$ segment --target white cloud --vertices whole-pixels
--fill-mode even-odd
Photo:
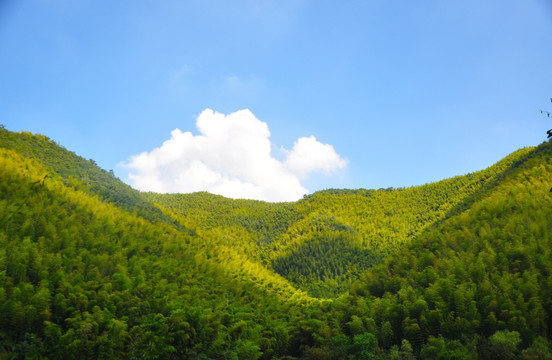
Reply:
[[[206,109],[197,118],[196,125],[200,134],[196,135],[176,129],[171,132],[171,138],[154,150],[133,156],[122,166],[130,170],[128,177],[133,187],[145,191],[185,193],[199,191],[205,191],[233,198],[245,198],[269,201],[295,201],[309,191],[299,182],[313,172],[320,171],[329,174],[346,166],[346,161],[337,154],[332,146],[318,142],[314,136],[300,138],[296,141],[292,150],[284,150],[287,156],[283,162],[271,156],[270,132],[266,123],[259,120],[248,110],[242,110],[226,115]]]
[[[319,143],[313,135],[309,137],[304,137],[300,138],[296,141],[292,150],[288,154],[284,164],[290,171],[294,173],[302,179],[312,172],[320,170],[330,175],[335,170],[344,168],[347,162],[339,156],[331,145]]]

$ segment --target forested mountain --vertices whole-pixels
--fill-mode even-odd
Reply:
[[[40,135],[10,132],[1,128],[0,137],[0,358],[243,359],[363,359],[367,358],[420,359],[550,359],[552,296],[552,144],[546,142],[537,147],[519,150],[486,170],[421,186],[400,189],[320,191],[294,203],[269,203],[247,200],[233,200],[206,193],[184,194],[139,193],[102,169]]]
[[[233,200],[205,193],[185,194],[145,194],[159,207],[189,228],[214,233],[246,252],[291,281],[300,288],[317,297],[333,297],[347,290],[360,273],[402,247],[429,225],[441,220],[479,191],[493,185],[499,175],[523,159],[531,150],[523,148],[485,170],[422,186],[404,189],[368,190],[328,190],[315,193],[295,203],[282,203],[276,204],[247,200]]]

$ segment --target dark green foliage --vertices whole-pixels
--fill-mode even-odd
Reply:
[[[437,338],[430,336],[426,343],[423,347],[420,354],[420,359],[443,360],[469,360],[473,358],[469,353],[465,346],[458,340],[454,340],[446,341],[441,335]]]
[[[337,293],[342,293],[350,288],[352,282],[364,271],[380,260],[381,256],[368,249],[362,248],[352,239],[353,235],[347,232],[339,231],[321,231],[314,234],[309,234],[309,238],[305,239],[292,250],[274,259],[272,265],[274,270],[313,296],[331,298]]]
[[[98,167],[38,135],[12,133],[0,128],[0,358],[213,359],[511,359],[551,359],[552,265],[552,147],[549,143],[516,152],[487,170],[418,187],[381,190],[327,190],[310,195],[295,203],[269,203],[245,200],[232,200],[206,193],[165,195],[137,192]]]
[[[377,345],[377,341],[375,336],[370,333],[364,333],[362,334],[354,335],[352,349],[351,353],[358,358],[367,359],[371,359],[375,357],[375,353]]]

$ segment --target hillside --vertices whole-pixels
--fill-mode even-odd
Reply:
[[[145,194],[161,209],[187,227],[216,234],[265,264],[313,296],[331,298],[347,290],[363,271],[378,263],[386,256],[402,248],[428,226],[441,220],[479,191],[492,185],[498,177],[525,157],[532,149],[521,149],[485,170],[421,186],[403,189],[371,190],[328,190],[315,193],[295,203],[281,203],[277,204],[246,200],[233,200],[206,193],[184,194]]]
[[[53,358],[100,357],[194,357],[198,354],[215,354],[224,353],[241,358],[256,357],[261,353],[274,354],[285,352],[288,327],[299,314],[298,305],[303,308],[312,302],[308,296],[296,290],[283,279],[229,247],[222,247],[168,222],[162,222],[154,216],[141,217],[114,205],[94,192],[94,187],[84,187],[84,191],[32,159],[21,156],[17,151],[1,148],[0,153],[0,245],[0,334],[1,352],[6,356],[23,351],[31,353],[45,352]],[[33,145],[48,139],[21,134],[22,141],[28,141]],[[256,325],[252,328],[247,325],[254,317]],[[65,155],[64,149],[56,149],[59,155]],[[260,307],[252,307],[251,303],[264,304]]]
[[[552,147],[550,143],[517,151],[486,170],[417,187],[381,190],[325,190],[291,204],[229,199],[206,193],[162,195],[135,191],[112,175],[41,135],[0,131],[0,358],[284,359],[409,358],[437,359],[506,358],[550,359],[552,296]]]

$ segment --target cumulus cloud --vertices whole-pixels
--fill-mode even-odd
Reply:
[[[252,112],[246,109],[225,115],[206,108],[196,120],[199,136],[176,129],[171,132],[171,137],[156,149],[133,156],[122,166],[129,169],[128,177],[132,186],[140,190],[165,193],[205,191],[233,198],[244,198],[271,201],[295,201],[309,191],[300,183],[310,174],[318,171],[329,174],[346,166],[346,161],[338,155],[331,145],[320,143],[314,136],[298,138],[291,150],[284,150],[286,160],[280,161],[273,157],[271,153],[270,131],[266,123],[256,118]]]
[[[318,142],[314,136],[300,138],[296,141],[292,150],[287,155],[284,165],[292,172],[302,179],[306,178],[310,173],[321,170],[329,175],[334,171],[346,167],[346,161],[339,156],[331,145]]]

